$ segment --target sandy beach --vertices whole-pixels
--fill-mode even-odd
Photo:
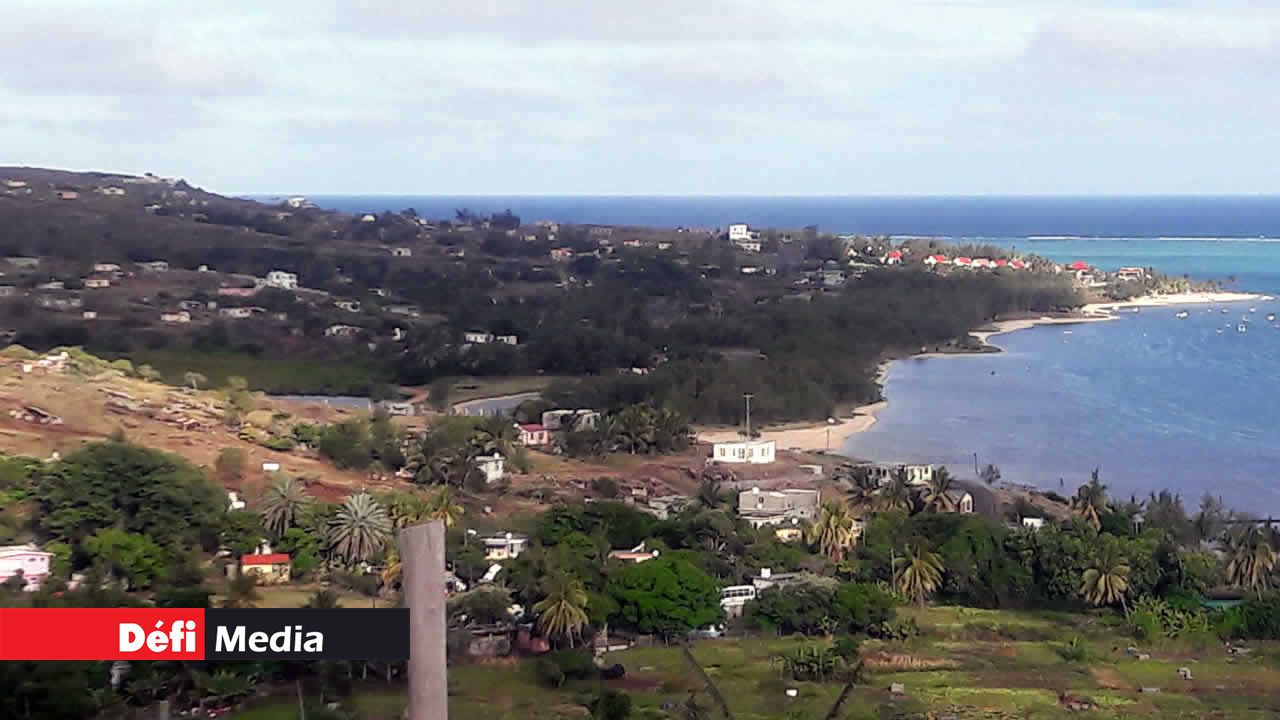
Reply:
[[[1134,308],[1245,302],[1266,299],[1263,295],[1237,292],[1192,292],[1175,294],[1146,296],[1127,301],[1086,304],[1077,315],[1014,319],[993,322],[988,328],[970,333],[984,344],[998,350],[999,346],[990,343],[992,337],[1041,325],[1065,325],[1118,320],[1117,311]],[[848,437],[871,428],[876,422],[877,414],[887,406],[887,400],[855,407],[852,416],[838,418],[826,423],[821,422],[777,425],[761,431],[760,439],[776,441],[778,449],[808,451],[838,450]],[[737,429],[712,429],[697,432],[697,438],[703,442],[722,442],[740,439]],[[954,353],[924,353],[913,355],[912,359],[975,357],[986,353],[958,352]],[[880,366],[876,381],[883,385],[888,373],[889,361]]]

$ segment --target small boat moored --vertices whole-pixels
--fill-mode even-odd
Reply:
[[[1190,314],[1186,311],[1180,311],[1174,316],[1180,319],[1186,319]]]

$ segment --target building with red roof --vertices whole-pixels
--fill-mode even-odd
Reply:
[[[240,567],[242,574],[252,575],[257,577],[260,584],[276,584],[289,582],[291,575],[291,557],[285,553],[247,554],[241,558]]]
[[[517,427],[520,434],[519,441],[521,445],[533,447],[548,445],[551,441],[550,432],[543,424],[529,423],[527,424],[519,424]]]

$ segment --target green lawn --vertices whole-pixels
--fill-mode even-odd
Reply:
[[[1172,643],[1150,650],[1153,658],[1139,662],[1124,653],[1131,641],[1115,625],[1114,616],[974,610],[959,608],[901,609],[901,614],[916,618],[923,636],[906,642],[867,641],[862,648],[871,668],[864,683],[856,688],[845,705],[844,718],[875,718],[891,708],[925,717],[951,714],[959,718],[1071,718],[1081,716],[1061,704],[1060,693],[1091,700],[1095,707],[1082,716],[1113,720],[1155,718],[1272,718],[1280,716],[1280,643],[1254,643],[1253,655],[1233,659],[1216,643],[1200,648]],[[795,682],[782,677],[772,657],[815,640],[755,638],[697,642],[692,651],[727,698],[738,720],[788,717],[821,718],[840,690],[840,683]],[[450,668],[450,717],[456,720],[510,720],[588,717],[583,707],[593,688],[546,689],[537,683],[531,662],[456,665]],[[608,660],[625,664],[628,676],[616,686],[632,694],[636,719],[677,717],[675,711],[662,710],[663,703],[681,704],[702,685],[675,647],[655,647],[614,653]],[[393,720],[403,701],[401,693],[380,692],[358,695],[352,705],[360,718]],[[241,712],[237,720],[281,720],[294,717],[289,704]],[[1077,636],[1088,650],[1085,662],[1063,661],[1057,649]],[[893,700],[887,690],[892,683],[904,684],[907,696]],[[1178,678],[1179,667],[1191,667],[1193,680]],[[1159,687],[1158,695],[1138,692],[1142,687]],[[794,699],[786,696],[788,687],[799,691]]]

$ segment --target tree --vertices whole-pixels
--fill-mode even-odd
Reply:
[[[464,508],[456,501],[453,490],[448,484],[438,486],[432,491],[427,501],[426,517],[432,520],[441,520],[447,528],[454,527],[461,519],[465,512]]]
[[[372,461],[374,453],[368,423],[359,419],[343,420],[327,427],[321,431],[317,449],[319,453],[333,462],[335,466],[341,469],[366,469]]]
[[[335,556],[349,564],[371,560],[387,543],[391,534],[391,525],[384,508],[371,495],[362,492],[347,499],[339,508],[329,527],[328,540],[330,548]]]
[[[338,594],[332,590],[326,589],[316,591],[301,607],[308,609],[334,609],[340,607],[339,598]]]
[[[237,576],[228,581],[226,595],[223,599],[221,605],[225,608],[254,608],[260,602],[261,597],[257,590],[258,581],[256,575],[240,572]]]
[[[1099,479],[1099,469],[1092,470],[1090,481],[1078,489],[1076,495],[1072,501],[1073,510],[1093,528],[1100,529],[1102,522],[1102,515],[1107,511],[1108,499],[1106,494],[1107,486],[1101,483]]]
[[[242,675],[226,669],[221,669],[211,674],[197,671],[195,675],[195,683],[202,697],[211,701],[217,706],[224,706],[248,695],[254,690],[255,680],[252,675]]]
[[[954,486],[954,479],[945,467],[937,467],[933,472],[926,486],[924,500],[926,510],[937,512],[949,512],[955,510],[955,503],[949,494]]]
[[[1233,586],[1256,592],[1260,596],[1270,586],[1277,564],[1277,553],[1267,530],[1257,525],[1249,525],[1230,536],[1226,544],[1227,572],[1228,582]]]
[[[382,503],[386,509],[393,530],[397,531],[421,523],[428,515],[430,508],[430,499],[418,489],[392,493],[382,498]]]
[[[33,494],[39,510],[35,515],[37,531],[44,540],[63,541],[75,547],[101,529],[112,528],[145,536],[160,548],[173,549],[199,547],[212,551],[216,546],[226,502],[224,492],[210,483],[199,469],[177,456],[126,443],[100,442],[87,445],[45,468]]]
[[[993,464],[987,464],[981,471],[979,475],[981,480],[990,486],[995,484],[1001,480],[1001,473],[998,467]]]
[[[593,720],[629,720],[632,713],[632,701],[630,696],[624,692],[609,688],[605,688],[591,704],[591,716]]]
[[[511,597],[509,592],[500,587],[490,585],[481,587],[452,597],[449,602],[450,617],[465,618],[467,623],[486,625],[510,620]]]
[[[246,460],[246,454],[242,449],[235,447],[225,447],[220,450],[215,461],[215,475],[221,483],[235,486],[242,479]]]
[[[452,383],[446,378],[438,378],[430,384],[428,395],[428,401],[432,408],[438,412],[443,412],[448,408],[450,396],[452,389]]]
[[[1083,574],[1080,593],[1086,601],[1095,606],[1113,605],[1118,602],[1127,610],[1127,598],[1130,587],[1130,566],[1127,559],[1122,555],[1119,544],[1113,537],[1104,541]]]
[[[183,378],[183,382],[194,390],[199,390],[202,385],[205,385],[209,382],[206,376],[197,372],[189,371],[184,373]]]
[[[103,567],[113,576],[122,579],[130,590],[147,587],[164,568],[165,559],[164,552],[147,536],[123,531],[115,528],[103,528],[85,540],[84,549],[92,559]]]
[[[721,481],[715,477],[704,477],[701,482],[697,493],[696,500],[699,506],[709,509],[716,509],[725,503],[725,495]]]
[[[908,549],[903,557],[894,558],[893,564],[894,578],[894,587],[900,592],[920,605],[941,586],[943,565],[940,556],[920,545]]]
[[[875,500],[875,507],[881,511],[898,511],[911,512],[914,505],[911,487],[905,468],[899,468],[890,480],[878,489]]]
[[[246,554],[252,553],[259,545],[265,533],[259,514],[241,510],[231,510],[224,515],[222,528],[219,537],[222,547],[231,553],[232,557],[237,560]]]
[[[267,488],[262,499],[261,515],[264,527],[275,537],[281,537],[291,528],[298,525],[303,513],[311,502],[311,498],[302,485],[292,478],[286,478],[277,481]]]
[[[835,562],[841,562],[850,548],[856,543],[858,519],[854,517],[847,503],[843,499],[826,501],[819,511],[817,520],[809,530],[808,537],[810,543],[816,546],[819,551]]]
[[[626,567],[608,580],[606,591],[619,606],[611,619],[619,625],[643,633],[655,633],[672,636],[715,623],[721,616],[718,587],[713,579],[692,563],[674,554],[666,554],[656,559]]]
[[[249,391],[247,382],[244,377],[232,376],[227,379],[227,387],[224,392],[226,405],[224,415],[224,419],[228,425],[237,426],[245,414],[252,412],[256,404],[253,394]]]
[[[576,639],[588,622],[587,607],[589,598],[580,580],[563,573],[559,573],[548,580],[546,596],[532,607],[538,619],[538,626],[543,635],[552,639],[564,639],[572,648]]]

